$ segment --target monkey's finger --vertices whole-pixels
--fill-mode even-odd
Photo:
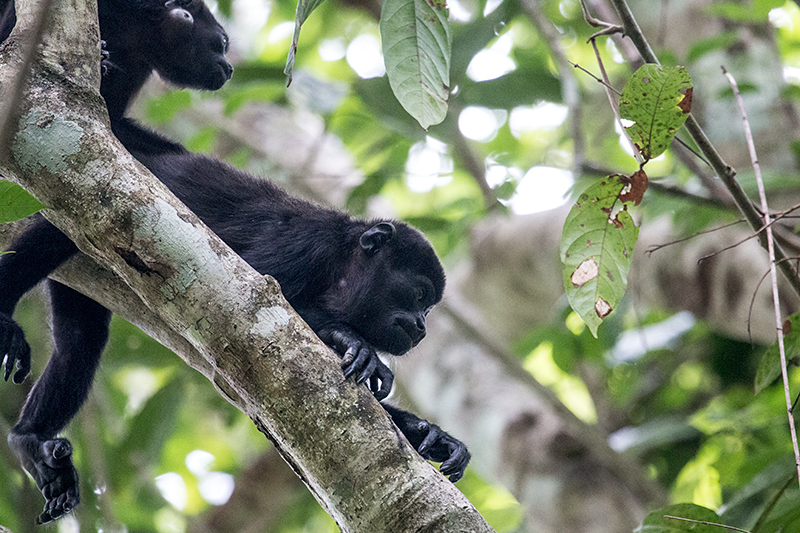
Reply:
[[[431,424],[427,422],[419,423],[420,425],[420,429],[424,430],[423,424],[427,425],[428,432],[426,436],[421,443],[418,448],[419,453],[424,456],[428,452],[430,448],[436,444],[441,435],[441,431],[439,430],[438,426]]]
[[[370,355],[370,351],[366,348],[358,348],[357,354],[355,358],[350,365],[344,372],[346,379],[358,372],[361,369],[369,362]]]
[[[13,380],[14,384],[21,384],[30,372],[31,363],[30,352],[31,352],[30,347],[24,338],[16,337],[9,352],[15,355],[17,371],[14,375]],[[13,369],[12,357],[9,357],[9,364]],[[7,372],[10,372],[11,368],[6,368]]]
[[[353,362],[356,358],[356,350],[357,350],[355,346],[349,346],[345,352],[341,362],[341,368],[344,369],[349,366],[353,364]]]
[[[383,362],[379,360],[379,363],[373,375],[373,377],[377,376],[380,380],[380,387],[378,390],[372,389],[375,397],[379,401],[387,397],[391,391],[394,379],[394,374]]]
[[[359,384],[363,383],[372,376],[377,366],[379,361],[377,355],[373,354],[368,360],[366,366],[356,380]]]
[[[441,464],[440,470],[444,476],[448,476],[452,482],[455,482],[463,476],[463,473],[471,457],[464,444],[459,441],[455,441],[448,443],[450,457]]]

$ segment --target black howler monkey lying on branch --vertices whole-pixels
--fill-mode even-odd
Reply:
[[[257,271],[276,277],[288,301],[324,342],[341,354],[344,373],[368,384],[379,400],[388,396],[394,375],[377,357],[376,350],[402,356],[425,336],[425,315],[441,298],[445,283],[443,269],[431,246],[418,231],[400,222],[385,220],[368,222],[288,195],[269,181],[253,177],[216,160],[195,154],[122,116],[129,104],[153,70],[175,85],[208,90],[219,89],[230,77],[233,69],[225,59],[229,38],[201,0],[99,0],[100,31],[107,48],[101,92],[107,104],[113,130],[124,146]],[[56,436],[79,410],[88,393],[108,335],[110,312],[89,298],[53,280],[48,280],[55,346],[51,360],[30,393],[19,420],[9,436],[10,445],[42,491],[47,503],[37,522],[46,523],[71,511],[79,501],[77,474],[71,461],[72,444]],[[8,248],[16,253],[0,256],[0,356],[5,355],[4,378],[20,383],[30,371],[30,350],[22,331],[10,316],[21,296],[78,251],[74,243],[41,216]],[[443,463],[440,470],[454,482],[462,476],[471,455],[462,443],[416,415],[383,404],[390,416],[423,457]],[[12,2],[0,0],[0,39],[8,36],[15,20]]]

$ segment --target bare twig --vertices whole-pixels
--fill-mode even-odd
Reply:
[[[582,71],[591,77],[596,81],[604,86],[608,90],[613,91],[616,95],[621,96],[621,92],[612,86],[606,81],[600,78],[590,71],[579,64],[571,61],[568,61],[573,67]]]
[[[634,157],[641,167],[646,162],[630,136],[622,121],[618,104],[614,97],[610,88],[611,86],[608,76],[606,72],[596,43],[596,39],[593,36],[590,40],[593,47],[595,54],[601,73],[604,85],[609,102],[614,112],[615,118],[624,136],[628,142]]]
[[[665,518],[674,519],[698,524],[705,525],[713,526],[726,529],[743,533],[750,533],[750,531],[732,526],[727,525],[713,522],[704,521],[700,521],[692,519],[681,517],[669,515],[664,515]]]
[[[747,329],[748,339],[751,344],[753,344],[752,332],[750,327],[751,325],[753,312],[756,301],[756,298],[761,285],[764,281],[770,274],[769,268],[761,277],[753,290],[748,310]],[[784,260],[789,261],[796,260],[798,257],[794,257],[790,258],[787,258]]]
[[[602,29],[594,34],[589,38],[589,41],[593,41],[596,37],[604,35],[611,35],[619,33],[623,33],[623,28],[622,26],[602,21],[593,17],[589,12],[584,0],[580,1],[584,19],[591,27],[598,27]]]
[[[651,246],[645,253],[649,255],[663,248],[673,245],[688,241],[702,235],[711,233],[722,230],[727,228],[745,222],[741,219],[736,221],[709,229],[705,230],[699,231],[689,236],[662,244]],[[735,246],[737,246],[743,242],[747,240],[738,242]],[[700,259],[701,261],[710,256],[707,256]],[[752,238],[751,235],[748,239]]]
[[[763,182],[752,135],[744,104],[733,76],[722,66],[722,70],[733,90],[736,101],[742,116],[746,139],[753,166],[758,187],[761,204],[761,209],[763,213],[770,261],[770,273],[772,285],[773,298],[781,366],[781,371],[784,388],[790,431],[795,457],[795,461],[800,481],[800,453],[794,421],[792,414],[792,402],[787,367],[781,316],[775,255],[775,245],[770,222],[770,216]]]

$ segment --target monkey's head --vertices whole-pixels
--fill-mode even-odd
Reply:
[[[340,284],[337,296],[339,311],[344,315],[345,321],[377,349],[395,355],[403,355],[422,340],[426,333],[426,315],[441,300],[445,284],[444,270],[432,247],[419,231],[404,223],[393,221],[379,221],[361,233],[347,273]]]
[[[152,62],[153,68],[166,80],[178,86],[209,90],[217,90],[232,77],[233,68],[224,57],[229,47],[229,38],[202,0],[167,0],[160,9],[155,29],[158,43],[154,43]]]

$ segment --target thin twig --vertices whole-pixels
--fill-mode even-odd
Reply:
[[[616,95],[621,96],[621,92],[602,79],[596,76],[596,75],[579,64],[568,60],[568,61],[573,67],[582,71],[591,77],[596,81],[604,86],[608,90],[613,91]]]
[[[686,237],[662,244],[652,246],[644,252],[649,255],[663,248],[691,240],[701,235],[713,233],[744,222],[743,218],[739,220],[719,226],[710,229],[699,231]],[[741,241],[734,246],[736,246],[746,241]],[[702,261],[704,257],[699,260]],[[751,235],[748,239],[752,238]]]
[[[705,525],[713,526],[726,529],[743,533],[750,533],[750,531],[732,526],[727,525],[723,524],[705,521],[701,521],[692,519],[669,515],[664,515],[665,518],[679,520],[698,524]]]
[[[766,278],[771,274],[769,268],[761,277],[753,290],[748,310],[747,329],[749,343],[753,344],[753,340],[752,336],[751,327],[753,310],[755,305],[756,298],[761,285]],[[797,259],[797,257],[783,259],[786,261],[789,261]]]
[[[780,308],[780,304],[774,247],[775,245],[770,222],[770,216],[763,182],[752,135],[744,104],[734,78],[723,66],[722,70],[733,90],[736,101],[742,116],[746,139],[754,170],[759,192],[764,219],[770,262],[770,273],[772,285],[773,298],[781,366],[781,370],[791,437],[795,456],[796,467],[798,472],[798,478],[800,482],[800,453],[794,421],[792,414],[792,402],[788,374]]]
[[[646,162],[643,156],[634,143],[629,134],[627,129],[622,123],[622,119],[620,113],[619,106],[610,89],[611,85],[597,46],[595,38],[591,38],[590,41],[595,52],[595,54],[602,77],[604,83],[603,84],[606,89],[606,94],[616,119],[625,138],[628,142],[634,157],[641,167]]]
[[[603,28],[591,36],[587,41],[593,41],[596,37],[604,35],[611,35],[619,33],[623,33],[623,28],[622,26],[610,23],[594,18],[589,12],[584,0],[581,0],[580,4],[582,9],[584,20],[593,27]]]

